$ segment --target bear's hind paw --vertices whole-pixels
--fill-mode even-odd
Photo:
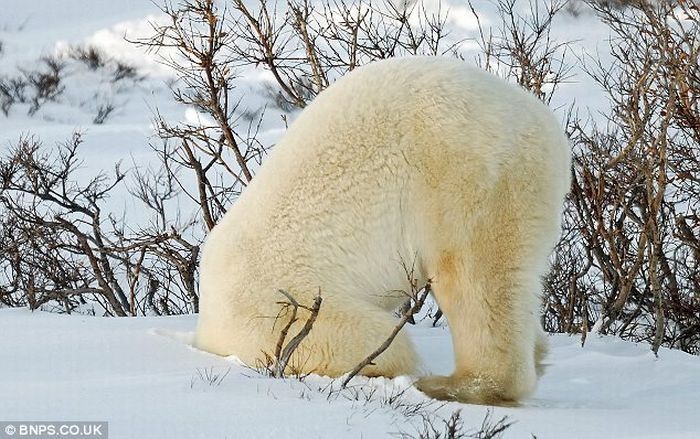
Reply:
[[[499,386],[491,379],[487,377],[440,376],[428,376],[418,380],[414,385],[422,392],[432,398],[440,400],[453,401],[470,404],[489,405],[497,406],[514,407],[519,405],[517,401],[503,397],[499,390]]]

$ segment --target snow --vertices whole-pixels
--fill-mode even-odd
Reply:
[[[454,410],[461,409],[466,426],[478,427],[487,409],[481,406],[432,402],[410,386],[411,379],[356,378],[352,386],[365,394],[375,391],[369,402],[350,391],[332,395],[326,387],[339,385],[325,377],[309,376],[305,380],[269,378],[239,364],[234,358],[223,358],[193,349],[188,343],[196,321],[195,316],[131,318],[108,318],[35,312],[24,309],[0,309],[0,355],[0,419],[5,420],[71,420],[108,421],[112,438],[140,437],[157,438],[261,438],[390,437],[399,431],[414,435],[423,422],[419,416],[409,417],[381,400],[403,392],[402,403],[428,404],[424,411],[431,416],[447,418]],[[551,336],[550,365],[535,395],[517,408],[495,408],[493,418],[507,415],[515,424],[505,432],[504,438],[536,437],[541,438],[696,438],[700,433],[696,420],[700,399],[700,358],[663,348],[656,359],[646,346],[591,335],[582,349],[579,337]],[[409,331],[429,372],[449,373],[452,362],[449,332],[443,327],[433,328],[423,322]],[[207,375],[221,377],[210,385]]]
[[[294,379],[272,380],[229,359],[198,351],[188,345],[197,316],[107,319],[80,315],[70,316],[16,309],[0,309],[0,420],[107,420],[113,438],[362,437],[393,437],[400,432],[415,435],[422,424],[421,416],[407,417],[393,399],[421,408],[421,415],[447,419],[454,410],[461,410],[466,426],[477,427],[485,416],[486,407],[430,401],[411,386],[411,379],[355,379],[353,389],[342,392],[328,390],[339,385],[325,377],[309,376],[302,382]],[[93,70],[78,62],[67,62],[64,95],[29,117],[26,104],[13,106],[8,118],[0,113],[0,154],[22,135],[35,134],[48,146],[67,140],[75,129],[85,132],[82,152],[86,165],[81,172],[86,178],[121,161],[125,167],[155,162],[149,143],[156,142],[152,122],[155,109],[169,122],[210,123],[195,110],[174,103],[168,86],[174,75],[150,54],[124,40],[148,37],[151,22],[161,20],[157,6],[147,0],[36,0],[20,2],[0,0],[0,75],[36,67],[41,56],[53,55],[64,59],[74,46],[96,47],[115,60],[137,67],[139,77],[113,83],[109,68]],[[573,438],[698,438],[700,430],[696,417],[700,410],[700,358],[662,348],[658,359],[651,354],[648,347],[591,335],[583,348],[578,338],[552,336],[551,364],[535,395],[517,408],[495,408],[494,419],[507,415],[514,423],[504,437]],[[583,52],[605,54],[608,44],[606,27],[584,11],[579,17],[563,15],[554,28],[554,39],[571,41],[571,55],[585,58]],[[429,372],[449,374],[453,360],[448,330],[420,325],[409,329]],[[570,81],[562,86],[553,103],[562,117],[572,101],[594,113],[606,107],[601,91],[578,69]],[[243,70],[237,92],[246,97],[240,111],[253,113],[267,103],[262,86],[270,76],[261,70]],[[442,1],[442,11],[450,10],[450,21],[460,33],[453,38],[474,38],[478,35],[477,22],[462,1]],[[269,109],[259,137],[268,146],[285,132],[278,110]],[[127,212],[133,221],[145,220],[143,211],[121,191],[114,196],[109,207],[116,212]],[[483,0],[473,2],[484,27],[495,22],[491,6]],[[93,122],[99,104],[114,104],[115,110],[101,125]],[[464,41],[468,61],[477,53],[476,40]],[[426,1],[426,6],[436,12],[437,0]]]

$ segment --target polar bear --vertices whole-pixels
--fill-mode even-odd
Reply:
[[[562,200],[568,188],[570,156],[567,140],[552,112],[532,95],[462,61],[440,57],[414,57],[385,60],[355,69],[320,94],[294,121],[244,192],[208,236],[201,261],[201,302],[195,344],[200,349],[222,355],[234,355],[249,366],[273,351],[283,324],[276,319],[280,311],[280,288],[308,306],[320,290],[323,302],[313,328],[296,353],[298,371],[337,377],[349,371],[385,341],[396,324],[393,312],[411,288],[401,261],[414,264],[414,275],[419,284],[431,279],[434,296],[449,322],[455,356],[455,370],[451,376],[429,376],[418,380],[416,386],[430,397],[471,403],[511,405],[532,393],[536,384],[539,364],[546,351],[546,340],[538,320],[540,280],[559,232]],[[386,351],[361,372],[368,376],[412,375],[418,371],[417,356],[408,337],[402,331]],[[308,314],[301,313],[289,334],[297,333]]]

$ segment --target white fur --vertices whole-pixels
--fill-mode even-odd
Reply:
[[[451,328],[456,359],[455,372],[450,377],[426,377],[416,383],[421,390],[438,398],[480,403],[511,404],[530,394],[536,385],[537,367],[547,349],[538,318],[540,279],[558,234],[561,203],[568,186],[570,151],[560,126],[546,106],[531,95],[483,71],[453,59],[420,57],[385,60],[355,70],[321,93],[294,122],[251,183],[208,238],[202,258],[200,315],[195,344],[202,349],[222,355],[234,354],[248,365],[273,352],[279,332],[289,317],[277,320],[282,288],[308,306],[320,289],[324,301],[318,319],[295,359],[298,370],[334,376],[348,372],[387,338],[396,322],[391,311],[406,298],[401,292],[410,290],[402,263],[414,264],[419,283],[432,278],[434,292]],[[416,373],[416,357],[409,339],[401,332],[390,348],[362,373],[391,376]],[[297,333],[309,313],[304,312],[289,334]]]

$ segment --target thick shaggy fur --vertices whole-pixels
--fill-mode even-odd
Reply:
[[[220,355],[235,355],[250,365],[273,351],[286,317],[277,318],[282,288],[309,306],[319,289],[324,300],[318,319],[293,362],[299,371],[337,376],[349,371],[386,339],[396,322],[391,313],[406,298],[402,292],[410,289],[402,263],[413,264],[419,283],[432,278],[434,294],[451,328],[456,364],[452,376],[421,378],[416,386],[432,397],[475,403],[512,404],[532,393],[547,343],[538,322],[540,279],[558,234],[561,203],[568,186],[570,152],[560,126],[546,106],[529,94],[485,72],[452,59],[422,57],[386,60],[357,69],[321,93],[290,127],[254,179],[206,241],[201,267],[201,305],[195,344],[200,348]],[[384,354],[362,372],[367,375],[392,376],[417,373],[417,358],[409,338],[402,332]],[[289,333],[296,334],[308,314],[303,314]]]

